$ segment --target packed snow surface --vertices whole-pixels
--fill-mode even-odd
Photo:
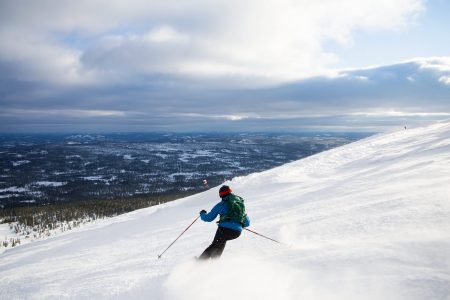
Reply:
[[[264,172],[234,179],[229,183],[235,192],[245,198],[252,230],[282,241],[281,245],[244,231],[240,238],[229,242],[221,259],[210,262],[196,262],[193,257],[199,255],[210,242],[215,232],[215,224],[198,221],[158,260],[157,256],[198,216],[198,211],[211,208],[218,200],[218,188],[177,201],[129,213],[79,231],[40,242],[32,243],[8,250],[0,256],[0,299],[216,299],[319,299],[408,299],[450,299],[450,122],[375,136]]]

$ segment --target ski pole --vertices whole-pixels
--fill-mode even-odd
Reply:
[[[158,259],[161,258],[162,255],[177,241],[191,226],[198,220],[199,216],[182,232],[164,251],[159,255],[158,254]]]
[[[263,235],[249,229],[245,228],[244,229],[246,230],[257,235],[270,240],[280,244],[282,244],[282,243],[276,240]]]

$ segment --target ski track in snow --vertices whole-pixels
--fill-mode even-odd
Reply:
[[[201,209],[209,209],[218,201],[217,188],[173,202],[133,212],[103,221],[98,225],[51,239],[20,246],[0,254],[0,299],[281,299],[406,299],[450,299],[450,123],[439,123],[431,126],[378,135],[263,172],[236,178],[229,183],[235,192],[245,198],[253,230],[282,241],[282,246],[245,231],[238,240],[229,242],[221,259],[213,262],[194,262],[193,257],[199,255],[210,242],[215,232],[215,223],[196,222],[160,259],[156,258],[195,218]]]

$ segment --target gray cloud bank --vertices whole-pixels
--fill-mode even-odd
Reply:
[[[378,131],[393,126],[400,126],[450,118],[450,58],[422,59],[386,66],[357,70],[339,71],[333,77],[321,76],[300,80],[287,84],[248,88],[222,87],[215,80],[210,86],[206,80],[197,80],[165,75],[140,76],[126,82],[85,86],[63,86],[35,81],[3,80],[0,88],[1,98],[0,127],[3,132],[32,131],[247,131],[352,130]]]

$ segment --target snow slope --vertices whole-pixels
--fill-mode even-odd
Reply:
[[[283,241],[282,246],[245,231],[238,240],[229,242],[220,261],[197,263],[191,257],[200,254],[210,242],[215,232],[215,224],[198,221],[160,260],[156,258],[196,217],[201,208],[209,209],[218,201],[217,188],[171,203],[137,211],[107,220],[98,226],[40,242],[25,245],[9,250],[0,256],[0,299],[244,299],[450,299],[450,122],[375,136],[264,172],[234,179],[230,184],[236,193],[244,197],[252,223],[251,229]]]

